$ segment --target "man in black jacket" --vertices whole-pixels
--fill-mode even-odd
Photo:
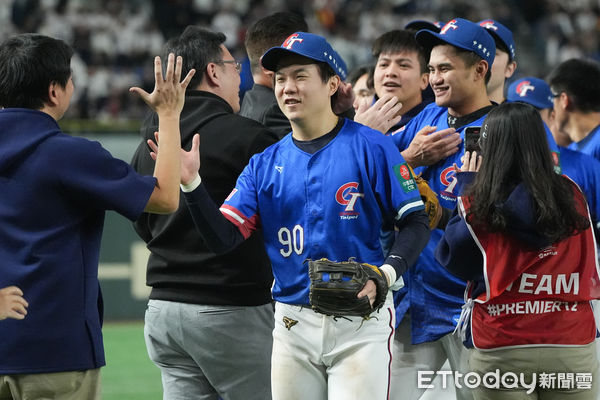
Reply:
[[[270,264],[260,237],[255,236],[231,251],[220,255],[210,252],[195,229],[187,207],[183,203],[174,214],[167,216],[142,215],[135,223],[135,229],[151,250],[147,271],[147,283],[152,289],[145,319],[145,336],[149,356],[161,370],[165,399],[225,398],[230,399],[270,399],[270,360],[272,343],[273,315],[271,296],[272,275]],[[166,52],[175,52],[184,58],[183,71],[195,68],[197,72],[189,86],[180,122],[182,147],[190,149],[194,133],[199,133],[202,141],[201,156],[204,161],[200,173],[213,200],[221,204],[235,185],[236,179],[253,154],[260,152],[279,139],[259,123],[235,114],[239,111],[239,65],[224,46],[225,35],[189,26],[180,37],[172,39],[166,44]],[[138,172],[152,171],[154,166],[145,139],[153,139],[157,126],[157,114],[152,114],[143,122],[142,133],[144,140],[139,146],[131,163]]]
[[[245,45],[250,62],[254,84],[251,90],[246,93],[243,100],[240,115],[250,118],[263,124],[282,138],[292,131],[289,121],[278,106],[273,89],[273,72],[262,67],[260,60],[263,54],[272,47],[279,46],[290,35],[298,31],[308,32],[308,26],[303,17],[297,14],[289,12],[278,12],[258,20],[251,25],[246,34]]]

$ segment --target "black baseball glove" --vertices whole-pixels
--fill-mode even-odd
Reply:
[[[369,264],[356,262],[352,257],[349,261],[341,262],[335,262],[324,258],[316,261],[308,260],[311,283],[309,297],[312,308],[321,314],[336,316],[356,316],[367,318],[372,312],[381,308],[385,301],[388,291],[388,283],[384,274],[375,266]],[[377,288],[377,293],[372,308],[367,296],[357,297],[358,293],[362,290],[369,279],[373,279]]]

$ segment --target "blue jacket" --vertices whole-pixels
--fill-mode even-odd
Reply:
[[[102,318],[102,302],[97,275],[100,243],[105,210],[112,209],[133,220],[141,214],[155,186],[154,177],[141,177],[126,163],[113,157],[97,143],[63,134],[54,119],[42,112],[26,109],[2,109],[0,113],[0,241],[0,287],[15,285],[20,287],[29,303],[28,314],[24,320],[7,320],[0,322],[0,374],[37,373],[82,370],[97,368],[105,364],[101,330]]]

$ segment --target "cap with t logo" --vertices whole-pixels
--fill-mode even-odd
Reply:
[[[281,46],[273,47],[266,52],[261,59],[262,67],[275,72],[281,58],[287,55],[296,54],[309,58],[316,61],[327,63],[342,80],[346,79],[347,73],[347,68],[345,63],[341,57],[322,36],[304,32],[295,32],[284,41]]]
[[[460,18],[454,18],[446,23],[440,30],[439,33],[428,30],[421,30],[416,33],[416,39],[419,44],[428,49],[432,49],[435,45],[442,44],[449,44],[456,47],[473,52],[479,56],[491,66],[494,60],[496,49],[494,40],[490,34],[481,26],[470,21]]]

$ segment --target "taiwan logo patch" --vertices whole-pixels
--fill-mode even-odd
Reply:
[[[355,209],[357,202],[358,198],[364,197],[364,193],[358,192],[358,188],[359,184],[356,182],[349,182],[339,187],[336,193],[335,199],[340,205],[345,206],[344,211],[340,213],[340,219],[357,219],[359,214]]]
[[[410,169],[406,163],[403,164],[400,164],[393,167],[394,172],[397,179],[401,185],[404,192],[408,193],[418,189],[412,173]]]

